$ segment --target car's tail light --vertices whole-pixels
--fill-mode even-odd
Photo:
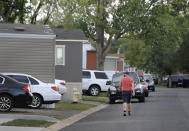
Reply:
[[[63,82],[62,82],[59,84],[64,86],[67,85]]]
[[[28,86],[26,86],[22,89],[29,93],[30,91],[31,93],[30,87]]]
[[[58,92],[59,91],[58,87],[54,86],[53,86],[50,88]]]

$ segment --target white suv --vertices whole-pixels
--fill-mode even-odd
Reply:
[[[108,91],[108,87],[107,82],[110,81],[110,80],[104,71],[92,70],[83,70],[82,73],[82,89],[83,93],[88,93],[90,95],[94,96],[98,96],[101,90],[102,91]]]

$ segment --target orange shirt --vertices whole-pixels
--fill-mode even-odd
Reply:
[[[122,78],[120,83],[121,87],[121,90],[124,91],[132,91],[132,89],[133,79],[127,75],[126,76]]]

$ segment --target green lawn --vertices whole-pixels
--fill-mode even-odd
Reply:
[[[3,126],[15,126],[30,127],[47,127],[55,123],[56,122],[50,122],[42,120],[33,120],[21,119],[17,119],[6,123],[0,124]]]
[[[108,101],[108,97],[94,96],[87,96],[83,95],[82,98],[82,100],[87,101],[93,101],[98,102],[107,103]]]
[[[99,96],[103,97],[107,97],[107,92],[101,92]]]
[[[56,103],[55,108],[55,110],[81,110],[79,111],[87,110],[93,107],[96,107],[93,105],[88,104],[76,103],[78,104],[67,103],[59,102],[61,103]]]

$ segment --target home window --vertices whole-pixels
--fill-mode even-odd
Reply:
[[[55,50],[56,55],[55,62],[56,65],[65,65],[65,45],[57,45],[56,48],[56,52]]]

